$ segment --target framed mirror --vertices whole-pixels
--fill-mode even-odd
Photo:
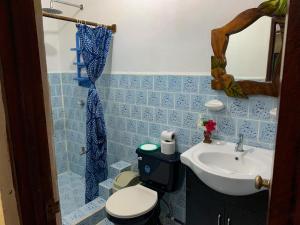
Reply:
[[[286,0],[281,0],[277,1],[268,1],[263,3],[256,8],[249,9],[241,13],[231,21],[223,27],[212,30],[211,41],[214,54],[211,59],[211,71],[213,78],[211,85],[213,89],[220,90],[224,90],[227,95],[233,97],[242,97],[246,98],[249,95],[259,94],[273,96],[278,96],[281,60],[285,19],[287,4]]]

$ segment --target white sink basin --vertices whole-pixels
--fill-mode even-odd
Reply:
[[[274,152],[269,150],[248,146],[244,146],[245,151],[241,153],[234,151],[236,144],[234,143],[214,141],[212,144],[201,143],[192,147],[181,155],[181,162],[187,166],[207,185],[211,188],[219,192],[230,195],[246,195],[253,194],[264,189],[259,190],[255,188],[255,177],[258,175],[265,179],[271,179],[273,166],[273,160]]]

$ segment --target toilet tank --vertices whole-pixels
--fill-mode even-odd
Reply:
[[[179,182],[182,176],[182,168],[180,160],[180,154],[176,152],[175,154],[169,155],[162,154],[159,149],[154,152],[150,152],[144,151],[140,149],[137,149],[136,152],[138,156],[138,167],[140,176],[140,180],[147,186],[150,188],[158,190],[165,192],[170,192],[174,191],[178,188]]]

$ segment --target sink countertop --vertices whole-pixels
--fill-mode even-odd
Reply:
[[[259,191],[255,187],[255,177],[259,175],[266,179],[271,179],[273,166],[274,151],[250,146],[244,145],[244,152],[235,152],[235,143],[220,141],[215,141],[211,144],[200,143],[194,146],[185,152],[181,154],[181,162],[190,168],[206,185],[219,192],[230,195],[246,195],[253,194]]]

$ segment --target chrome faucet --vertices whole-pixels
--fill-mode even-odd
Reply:
[[[237,143],[235,148],[235,152],[244,152],[243,145],[243,134],[239,134],[239,139]]]

